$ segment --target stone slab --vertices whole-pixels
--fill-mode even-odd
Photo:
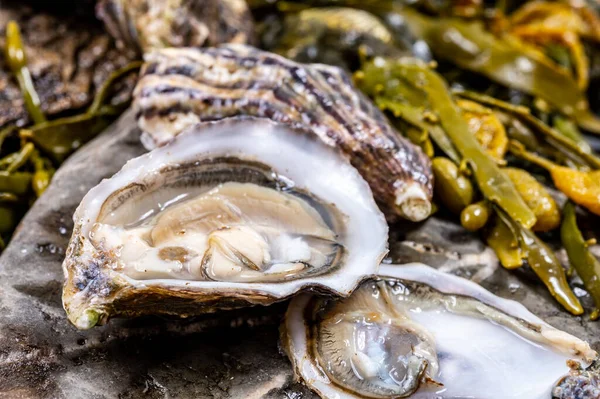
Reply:
[[[188,320],[177,320],[149,317],[131,320],[112,320],[105,326],[86,331],[79,331],[69,324],[61,304],[62,272],[61,265],[72,228],[72,213],[86,192],[104,178],[112,175],[129,159],[143,153],[132,112],[128,112],[105,132],[74,155],[61,167],[47,191],[26,216],[9,246],[0,258],[0,398],[196,398],[264,398],[313,399],[317,396],[294,380],[290,364],[278,347],[278,328],[286,304],[232,311]],[[466,232],[454,223],[437,217],[418,225],[400,224],[392,227],[390,259],[397,262],[420,261],[479,281],[487,288],[503,296],[517,300],[551,324],[589,341],[596,350],[600,349],[600,324],[589,322],[586,317],[573,317],[562,311],[532,274],[525,270],[512,273],[497,267],[495,255],[483,246],[476,235]]]

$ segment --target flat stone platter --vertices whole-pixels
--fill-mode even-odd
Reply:
[[[105,326],[86,331],[79,331],[69,324],[61,304],[63,275],[61,265],[72,228],[72,214],[86,192],[102,180],[118,171],[127,160],[144,153],[131,110],[100,136],[72,156],[57,173],[51,185],[26,216],[10,244],[0,258],[0,398],[87,398],[268,398],[307,399],[317,398],[306,387],[294,381],[290,364],[279,348],[279,325],[287,303],[227,312],[191,319],[179,320],[150,317],[128,320],[112,320]],[[483,246],[477,237],[451,222],[434,217],[419,225],[405,223],[393,227],[390,242],[392,260],[397,263],[419,261],[475,280],[498,295],[517,300],[551,324],[589,341],[595,350],[600,350],[600,324],[588,321],[587,316],[573,317],[562,311],[528,270],[510,272],[498,267],[495,255]],[[584,291],[576,289],[587,307],[591,303]]]

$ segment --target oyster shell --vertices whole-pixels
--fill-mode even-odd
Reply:
[[[595,399],[600,397],[600,359],[596,359],[589,367],[584,368],[577,362],[568,362],[571,369],[568,375],[560,380],[552,391],[552,399]]]
[[[121,45],[143,53],[157,48],[170,47],[189,47],[212,46],[222,43],[254,43],[254,26],[251,14],[244,0],[204,0],[200,1],[180,0],[100,0],[97,5],[97,14],[99,19],[103,20],[108,31]]]
[[[378,17],[366,11],[344,7],[321,7],[305,9],[296,13],[287,14],[279,24],[266,22],[262,37],[263,44],[267,49],[299,62],[315,62],[339,66],[348,71],[352,71],[357,63],[359,51],[367,56],[380,56],[399,57],[408,54],[398,47],[393,35]]]
[[[380,279],[366,282],[348,298],[337,299],[301,294],[290,303],[282,330],[282,340],[298,376],[324,398],[396,398],[410,396],[416,398],[456,398],[460,397],[541,399],[550,397],[553,384],[577,362],[590,363],[597,355],[586,343],[545,323],[517,303],[497,297],[476,284],[420,264],[402,265],[382,265],[379,272]]]
[[[63,266],[66,280],[63,292],[63,303],[70,319],[78,328],[89,328],[111,316],[130,316],[142,314],[171,314],[185,316],[255,304],[271,304],[308,287],[340,295],[349,295],[364,276],[374,273],[387,250],[387,223],[377,207],[367,184],[339,152],[306,133],[265,119],[234,118],[229,120],[198,125],[165,146],[130,161],[113,177],[102,182],[85,196],[74,215],[75,226]]]
[[[135,91],[134,106],[139,117],[138,124],[144,133],[143,142],[148,149],[166,143],[188,126],[202,120],[213,120],[238,115],[262,116],[291,126],[300,127],[312,132],[326,144],[340,148],[369,184],[378,202],[389,216],[399,215],[416,221],[425,219],[431,212],[432,177],[429,159],[415,146],[393,129],[380,111],[353,86],[347,74],[339,68],[325,65],[296,63],[278,55],[242,45],[227,45],[216,48],[196,49],[163,49],[146,55],[146,64]]]

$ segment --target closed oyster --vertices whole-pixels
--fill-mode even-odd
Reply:
[[[324,398],[441,398],[536,399],[549,398],[554,384],[576,364],[586,364],[598,356],[588,344],[543,322],[518,303],[497,297],[476,284],[464,279],[437,271],[425,265],[381,265],[378,279],[366,282],[347,299],[334,299],[305,294],[295,297],[289,305],[282,331],[282,340],[298,376]]]
[[[396,57],[406,55],[408,51],[402,51],[397,45],[392,34],[379,18],[367,11],[344,7],[324,7],[320,8],[309,8],[296,13],[287,14],[280,25],[266,22],[266,28],[263,34],[263,41],[267,48],[290,59],[301,62],[317,62],[341,67],[351,72],[359,61],[359,53],[369,56],[377,55],[381,56]]]
[[[100,0],[97,6],[97,14],[113,37],[122,45],[142,53],[158,48],[169,47],[189,47],[212,46],[222,43],[254,43],[254,26],[251,14],[244,0],[204,0],[200,1],[182,0]]]
[[[337,67],[315,64],[300,64],[277,55],[241,45],[228,45],[217,48],[197,49],[163,49],[146,55],[146,64],[135,91],[135,104],[140,128],[144,131],[143,142],[149,148],[166,143],[188,126],[202,120],[213,120],[238,115],[248,115],[264,117],[295,127],[301,127],[311,132],[326,144],[340,148],[369,184],[378,202],[390,217],[397,215],[416,221],[425,219],[431,212],[432,178],[429,159],[415,146],[404,138],[390,126],[384,115],[353,86],[347,74]]]
[[[375,273],[387,247],[387,223],[377,207],[367,184],[339,152],[304,132],[264,119],[236,119],[202,124],[182,134],[169,144],[128,162],[115,176],[102,182],[85,196],[74,215],[75,226],[63,266],[66,279],[63,294],[63,303],[70,319],[78,328],[89,328],[111,316],[133,316],[143,314],[169,314],[185,316],[255,304],[271,304],[306,288],[348,296],[365,275]]]

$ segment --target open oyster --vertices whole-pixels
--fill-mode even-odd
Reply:
[[[379,109],[352,85],[350,77],[340,68],[318,64],[301,64],[277,55],[248,46],[231,44],[213,48],[171,48],[154,51],[145,55],[146,63],[134,93],[139,126],[144,133],[142,140],[147,149],[162,145],[181,132],[184,128],[200,121],[213,120],[239,115],[265,117],[290,126],[305,128],[326,144],[341,149],[370,185],[377,201],[389,217],[401,216],[414,221],[424,220],[431,213],[432,179],[430,162],[420,149],[394,130]]]
[[[304,294],[293,299],[288,309],[282,331],[282,340],[298,376],[324,398],[443,398],[538,399],[550,397],[553,385],[578,361],[586,365],[597,355],[588,344],[543,322],[518,303],[497,297],[476,284],[464,279],[437,271],[425,265],[413,264],[404,266],[382,265],[379,274],[381,279],[366,282],[347,299],[335,299]]]
[[[306,287],[348,296],[364,276],[375,273],[387,247],[387,223],[377,207],[367,184],[339,152],[306,133],[263,119],[245,118],[202,124],[192,128],[167,145],[128,162],[119,173],[89,191],[74,214],[75,227],[63,266],[66,278],[62,301],[70,319],[78,328],[88,328],[105,321],[109,316],[157,313],[185,316],[211,311],[218,308],[232,308],[253,304],[267,304],[283,299]]]

